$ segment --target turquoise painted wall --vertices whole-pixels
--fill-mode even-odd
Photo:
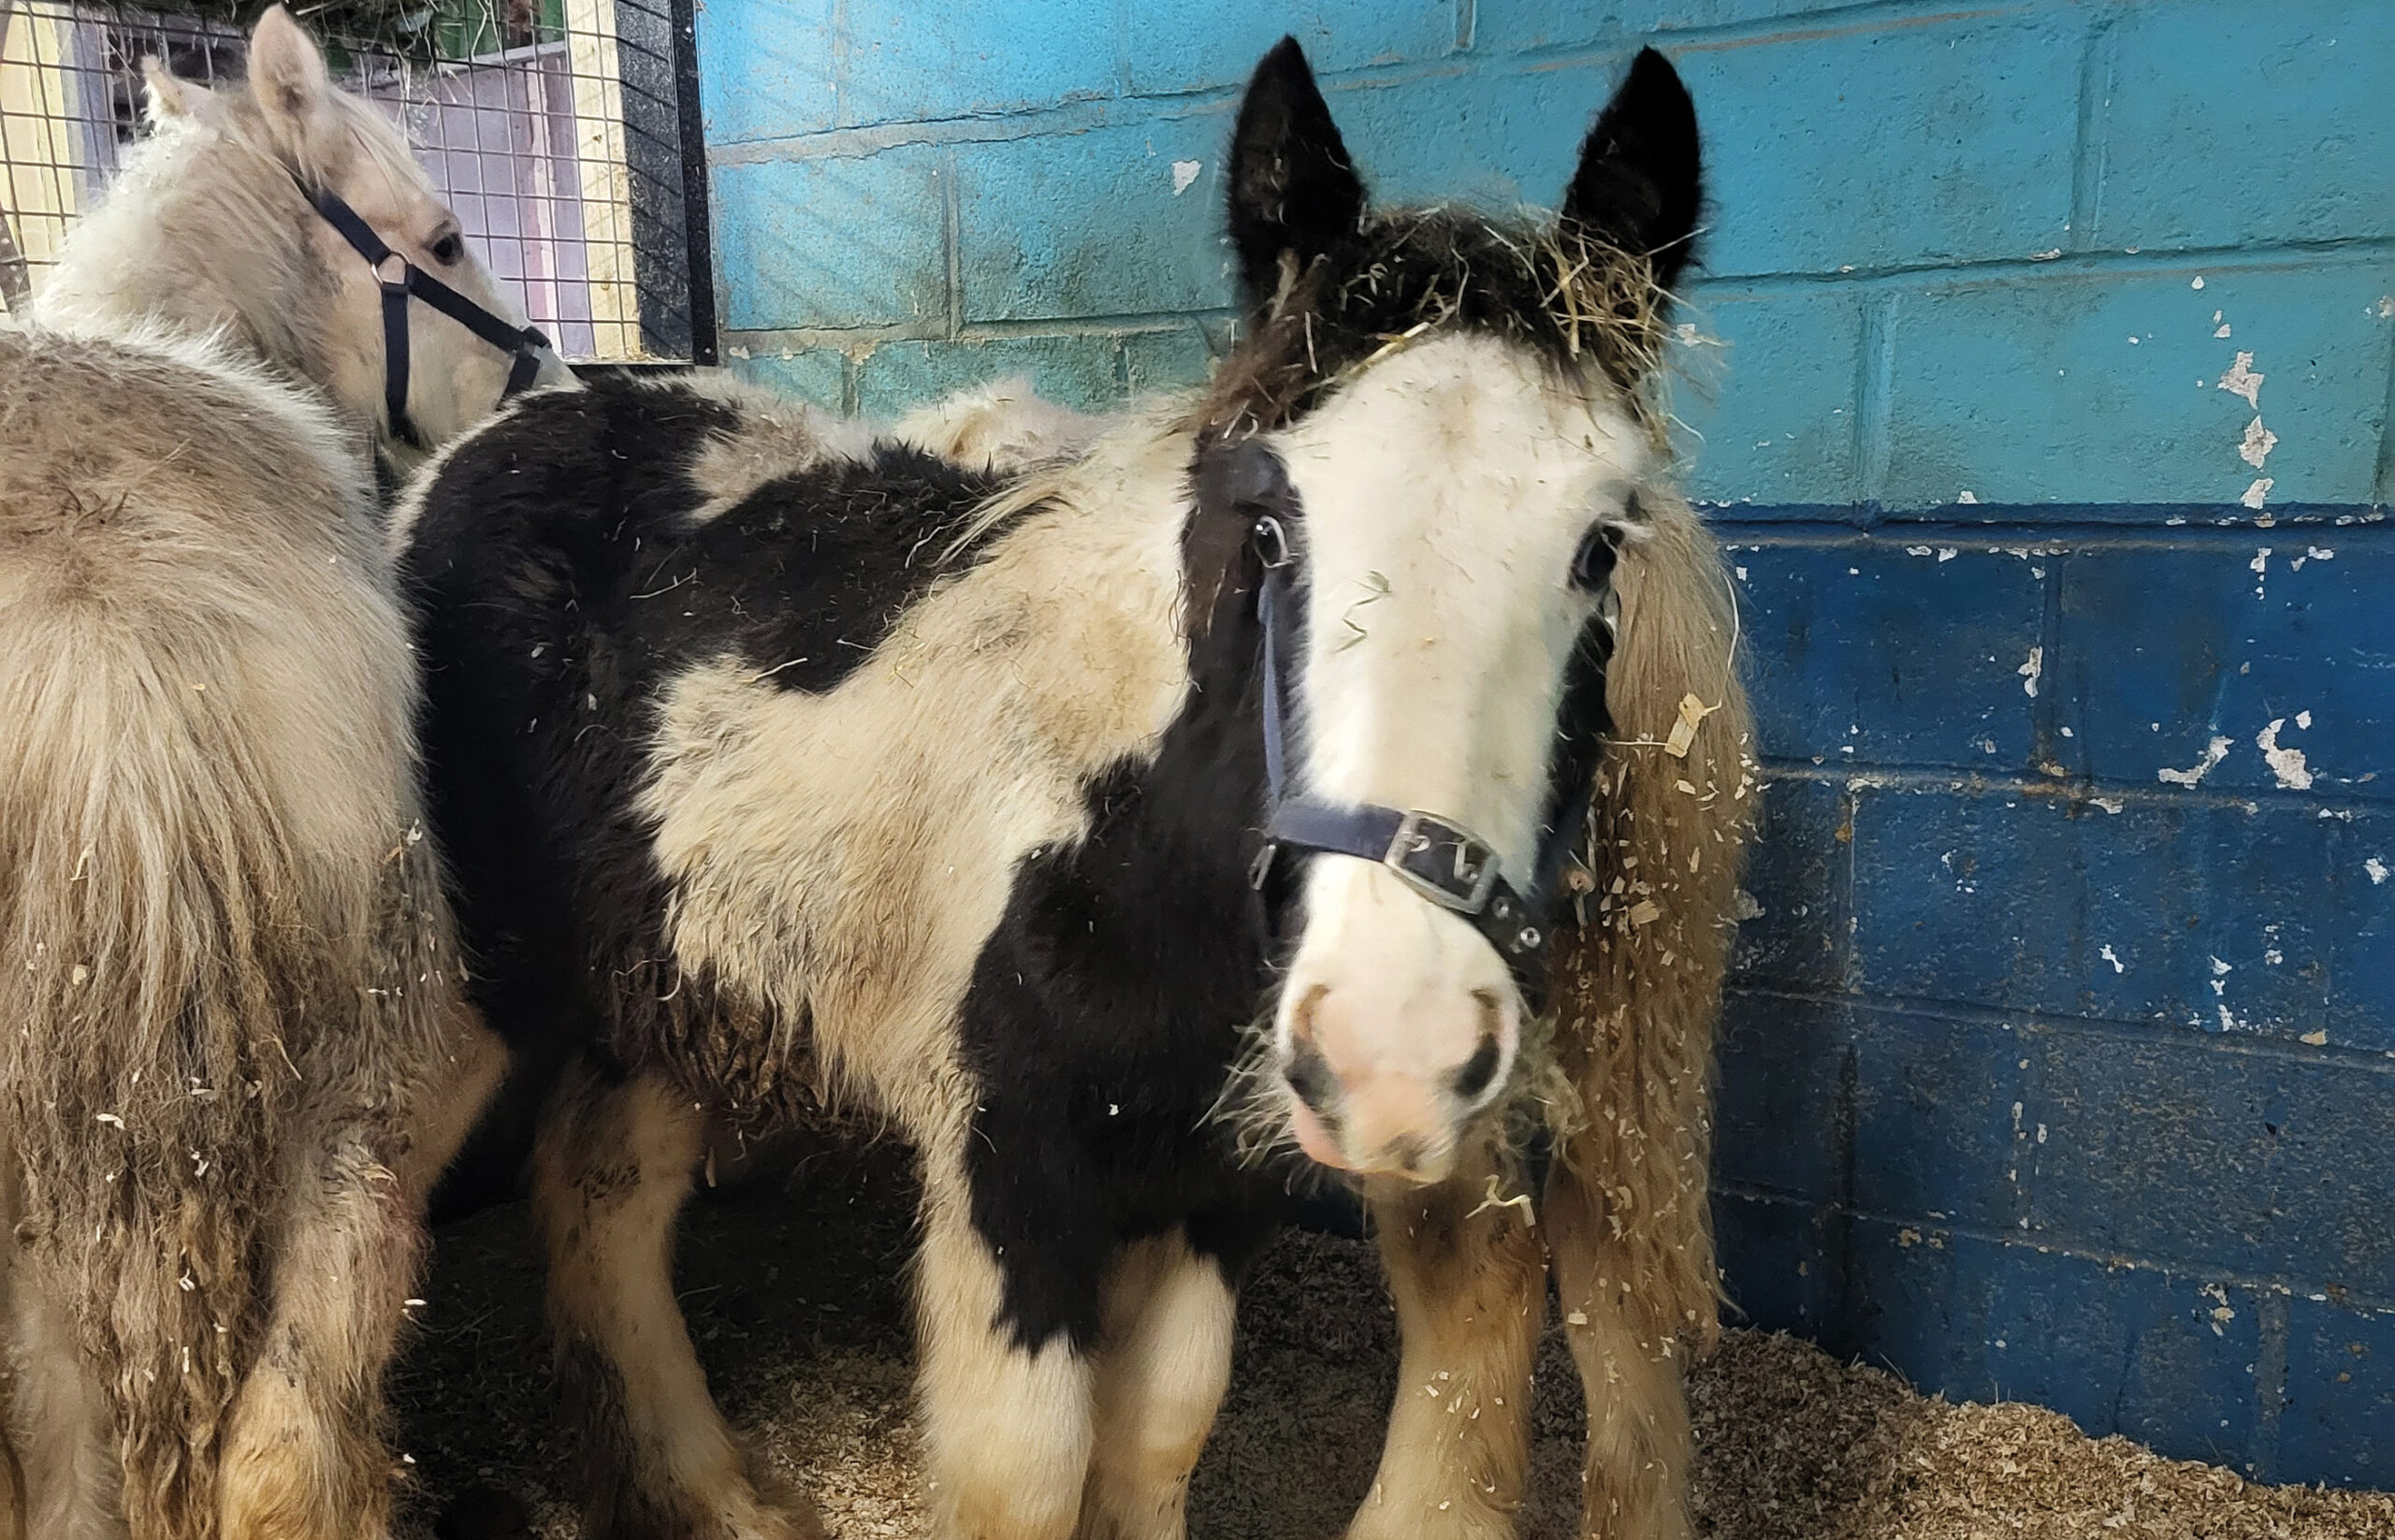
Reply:
[[[1933,1388],[2046,1401],[2086,1425],[2272,1477],[2395,1487],[2395,7],[2385,0],[1993,0],[1966,8],[1904,0],[1466,0],[1226,4],[706,0],[700,23],[727,351],[747,371],[824,402],[878,414],[1002,370],[1084,405],[1199,378],[1232,322],[1218,215],[1222,147],[1246,69],[1285,29],[1308,45],[1354,150],[1384,196],[1552,203],[1589,116],[1639,43],[1663,47],[1689,79],[1706,130],[1713,208],[1677,392],[1691,485],[1733,548],[1773,791],[1724,1037],[1718,1208],[1732,1293],[1754,1317],[1889,1360]]]

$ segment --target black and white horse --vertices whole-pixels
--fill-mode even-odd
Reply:
[[[530,1063],[564,1065],[532,1156],[563,1375],[584,1422],[593,1535],[761,1537],[809,1533],[802,1504],[769,1492],[712,1406],[670,1288],[671,1228],[711,1127],[769,1127],[825,1096],[888,1118],[921,1153],[920,1354],[925,1447],[944,1535],[1177,1537],[1185,1486],[1226,1387],[1240,1269],[1325,1167],[1363,1186],[1381,1216],[1418,1394],[1401,1398],[1388,1458],[1357,1536],[1509,1533],[1545,1267],[1520,1211],[1499,1198],[1508,1112],[1530,1095],[1553,1102],[1586,1269],[1572,1316],[1600,1334],[1622,1315],[1602,1259],[1621,1224],[1575,1154],[1571,1080],[1611,1052],[1540,1028],[1551,921],[1628,911],[1558,858],[1629,794],[1602,776],[1616,559],[1663,562],[1647,610],[1687,609],[1646,670],[1646,695],[1730,690],[1709,545],[1666,496],[1647,385],[1700,201],[1695,115],[1671,66],[1646,52],[1589,138],[1558,222],[1511,224],[1447,211],[1373,212],[1299,51],[1285,41],[1258,68],[1235,130],[1229,212],[1254,324],[1205,393],[1135,413],[1070,460],[1011,481],[718,385],[619,384],[526,400],[449,455],[402,513],[427,676],[435,811],[486,1011]],[[1702,1323],[1674,1300],[1591,1348],[1592,1408],[1614,1417],[1627,1394],[1615,1349],[1641,1357],[1640,1392],[1589,1500],[1609,1533],[1679,1533],[1683,1427],[1669,1344],[1709,1329],[1709,1262]],[[1689,1028],[1701,1053],[1719,970],[1718,910],[1685,908],[1700,981]],[[1674,763],[1728,809],[1734,749]],[[1652,1158],[1680,1190],[1702,1128]],[[1575,1022],[1604,985],[1593,963],[1575,974]]]

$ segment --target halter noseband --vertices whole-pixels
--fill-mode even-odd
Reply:
[[[1276,455],[1253,439],[1217,452],[1222,460],[1200,471],[1200,500],[1219,499],[1251,518],[1250,543],[1262,570],[1256,603],[1263,647],[1262,713],[1267,792],[1266,839],[1249,876],[1262,889],[1282,849],[1347,856],[1381,864],[1419,896],[1467,920],[1504,958],[1531,1016],[1544,1011],[1552,939],[1551,915],[1560,894],[1566,862],[1593,794],[1592,777],[1581,776],[1541,839],[1529,888],[1517,888],[1502,874],[1498,850],[1461,825],[1434,814],[1377,805],[1339,805],[1289,791],[1284,741],[1290,706],[1285,675],[1296,559],[1285,521],[1299,513],[1299,498]],[[1608,655],[1614,621],[1609,612],[1604,621]],[[1610,720],[1603,720],[1599,733],[1610,735]]]
[[[549,340],[537,327],[514,326],[417,267],[391,249],[348,204],[329,190],[299,182],[300,191],[317,211],[368,262],[380,286],[386,357],[385,404],[393,434],[414,448],[425,446],[406,409],[410,374],[407,304],[412,295],[471,329],[479,339],[515,356],[501,399],[514,396],[533,383],[541,368],[537,350],[550,347]]]

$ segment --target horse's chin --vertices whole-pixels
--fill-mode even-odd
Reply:
[[[1335,1170],[1348,1171],[1353,1170],[1336,1140],[1319,1116],[1309,1107],[1291,1097],[1290,1129],[1299,1150],[1317,1164]]]

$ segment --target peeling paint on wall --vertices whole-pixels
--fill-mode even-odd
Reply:
[[[2161,781],[2190,788],[2199,785],[2205,777],[2224,760],[2234,744],[2228,736],[2214,735],[2202,758],[2193,766],[2185,770],[2163,768],[2156,770],[2157,778]]]
[[[2250,351],[2239,351],[2231,367],[2216,383],[2216,387],[2244,399],[2250,408],[2258,411],[2258,395],[2266,375],[2252,369],[2255,355]]]
[[[2264,427],[2261,417],[2257,414],[2250,422],[2244,431],[2239,449],[2240,458],[2249,465],[2257,469],[2263,466],[2269,455],[2278,443],[2278,437]]]
[[[2257,744],[2282,789],[2307,790],[2312,788],[2314,778],[2301,749],[2290,746],[2283,747],[2277,741],[2278,735],[2286,724],[2286,719],[2272,719],[2257,737]],[[2300,724],[2308,727],[2308,720]]]

